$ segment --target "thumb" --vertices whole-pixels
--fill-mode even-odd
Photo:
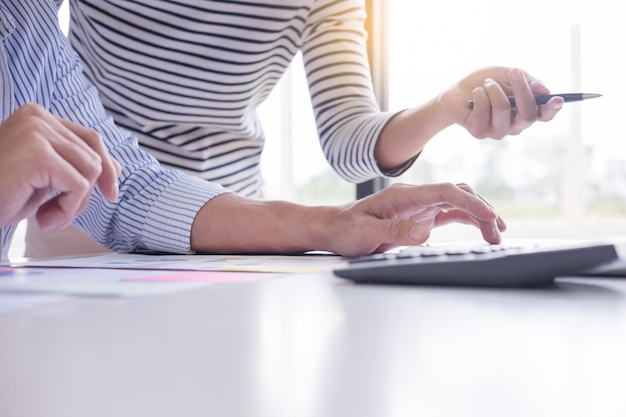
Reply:
[[[413,240],[413,244],[412,242],[411,245],[420,244],[424,243],[429,239],[432,228],[431,226],[427,226],[418,224],[412,222],[408,222],[411,226],[409,230],[409,238]]]
[[[381,243],[388,243],[401,246],[407,245],[418,245],[427,241],[430,235],[432,228],[432,226],[416,223],[412,221],[404,219],[392,219],[388,220],[382,220],[382,235],[379,239]]]

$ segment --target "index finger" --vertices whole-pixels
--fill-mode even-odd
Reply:
[[[447,205],[451,208],[461,209],[467,212],[479,221],[490,222],[497,221],[499,217],[498,213],[487,203],[484,200],[473,193],[469,192],[458,185],[450,184],[441,184],[438,186],[434,186],[439,192],[431,197],[430,205]]]
[[[98,187],[105,197],[112,201],[117,199],[119,190],[117,180],[120,173],[120,165],[111,157],[104,144],[100,135],[94,130],[64,119],[58,118],[62,125],[81,139],[92,149],[99,155],[101,159],[102,171],[97,181]]]
[[[534,94],[524,72],[520,69],[515,68],[510,70],[509,74],[509,78],[515,99],[516,106],[518,110],[517,113],[524,122],[525,126],[529,125],[537,119],[539,113],[538,106],[535,100]]]
[[[422,201],[421,204],[425,203],[431,206],[444,209],[436,218],[437,227],[438,226],[452,222],[458,222],[468,224],[474,224],[480,229],[484,239],[491,243],[499,243],[501,240],[500,232],[506,228],[503,221],[497,212],[483,199],[466,184],[435,184],[428,187],[429,192],[424,194],[429,202]],[[413,202],[419,205],[420,202]]]

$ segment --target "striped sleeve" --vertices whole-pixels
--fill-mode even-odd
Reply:
[[[96,241],[113,250],[123,252],[142,250],[154,250],[189,254],[191,226],[199,209],[215,196],[228,192],[223,186],[186,175],[180,171],[163,169],[153,156],[139,149],[136,138],[127,131],[117,127],[101,105],[96,88],[84,78],[79,60],[59,28],[54,3],[45,0],[5,2],[16,22],[16,27],[4,44],[7,54],[14,92],[13,109],[35,102],[47,108],[51,113],[98,131],[102,136],[109,152],[123,167],[120,183],[120,193],[118,202],[110,202],[95,189],[86,208],[75,220],[75,224]]]
[[[123,167],[120,189],[120,197],[117,203],[108,202],[96,189],[87,209],[74,222],[97,242],[113,250],[124,252],[140,250],[157,250],[171,252],[190,252],[190,234],[193,221],[200,208],[210,199],[227,191],[221,186],[186,175],[177,170],[162,169],[154,157],[138,148],[136,138],[126,131],[115,126],[111,117],[106,114],[100,103],[96,89],[84,80],[78,59],[61,39],[59,62],[74,64],[56,82],[50,106],[51,112],[61,117],[95,129],[104,137],[107,148],[111,154]]]
[[[326,158],[338,174],[349,181],[358,182],[388,174],[397,175],[401,172],[381,173],[374,155],[374,148],[382,130],[393,114],[380,111],[375,98],[371,78],[366,45],[367,34],[364,28],[365,14],[364,0],[343,0],[341,1],[318,1],[309,16],[303,35],[303,56],[311,98],[314,109],[320,142]]]

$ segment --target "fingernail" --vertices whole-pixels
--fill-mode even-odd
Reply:
[[[556,103],[552,105],[552,109],[556,110],[560,110],[563,106],[563,103]]]
[[[510,78],[513,80],[521,80],[523,79],[523,75],[522,71],[516,68],[510,70]]]

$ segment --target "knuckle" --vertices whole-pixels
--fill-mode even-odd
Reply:
[[[85,138],[93,142],[94,143],[103,143],[103,141],[101,135],[96,131],[92,129],[88,129],[85,133]]]
[[[44,108],[44,107],[38,104],[34,103],[31,103],[24,105],[18,110],[20,113],[30,117],[41,118],[46,117],[48,113]]]
[[[450,182],[444,182],[439,184],[439,188],[438,199],[439,202],[444,202],[449,200],[449,196],[453,193],[455,193],[458,189],[458,187],[454,184]]]
[[[445,191],[450,191],[454,190],[458,188],[457,185],[451,182],[443,182],[441,184]]]
[[[84,174],[87,180],[92,183],[96,181],[99,177],[102,172],[102,159],[97,155],[90,159],[89,163],[86,167]]]
[[[85,196],[91,192],[92,185],[92,181],[85,177],[84,177],[79,180],[77,185],[79,193],[79,195]]]
[[[85,128],[85,129],[81,131],[79,135],[83,142],[84,142],[97,153],[100,149],[104,149],[104,142],[101,135],[95,130],[89,128]]]
[[[400,189],[407,188],[408,186],[408,185],[404,183],[401,183],[397,182],[399,183],[394,183],[389,186],[389,188],[396,189]]]

